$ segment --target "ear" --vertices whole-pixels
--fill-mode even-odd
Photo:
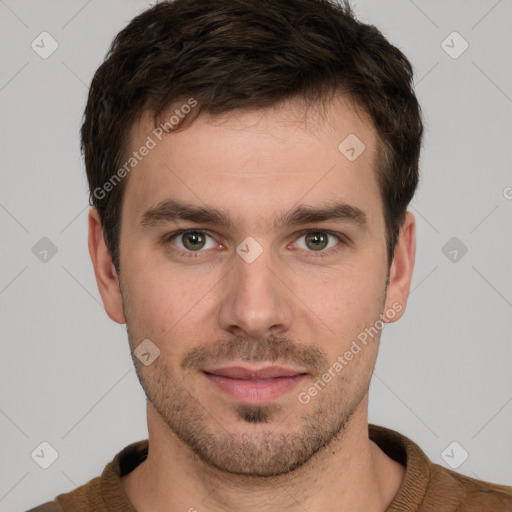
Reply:
[[[384,321],[389,323],[397,321],[404,314],[411,283],[415,259],[416,245],[416,225],[414,215],[408,211],[405,219],[400,231],[398,240],[396,245],[393,259],[390,270],[388,289],[386,294],[385,311],[394,311],[394,316],[388,315]]]
[[[101,221],[97,209],[93,207],[89,210],[88,219],[88,246],[90,255],[94,269],[97,285],[107,314],[111,319],[120,324],[126,323],[122,305],[122,300],[117,272],[112,262],[112,259],[104,238],[103,234]]]

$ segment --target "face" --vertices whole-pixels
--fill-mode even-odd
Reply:
[[[347,100],[340,98],[324,111],[311,109],[305,114],[296,103],[288,102],[277,109],[241,111],[219,117],[200,116],[186,129],[157,138],[147,115],[132,127],[132,149],[143,147],[150,135],[156,144],[128,175],[122,210],[119,292],[101,290],[109,317],[127,325],[134,364],[151,407],[171,436],[175,435],[207,463],[230,473],[265,476],[287,473],[301,466],[323,447],[341,435],[351,418],[365,404],[383,321],[396,321],[403,312],[412,268],[397,260],[387,289],[386,237],[382,203],[374,169],[377,142],[370,121]],[[353,133],[366,147],[355,160],[350,147],[341,152],[338,145]],[[132,352],[145,340],[146,353],[147,367]]]

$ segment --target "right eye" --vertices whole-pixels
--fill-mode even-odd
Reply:
[[[208,233],[202,230],[181,230],[171,233],[165,238],[166,242],[170,242],[174,246],[179,248],[179,250],[183,252],[194,253],[213,248],[215,243],[208,245],[208,238],[214,239]],[[176,240],[176,243],[173,241]]]

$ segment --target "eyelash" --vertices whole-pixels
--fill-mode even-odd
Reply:
[[[300,232],[298,238],[300,238],[311,233],[324,233],[335,238],[337,238],[340,244],[325,251],[320,251],[315,254],[316,251],[306,251],[314,254],[314,255],[308,257],[320,257],[318,258],[329,256],[338,252],[342,248],[339,246],[344,246],[348,244],[343,238],[341,234],[338,234],[329,230],[321,229],[307,229]],[[164,242],[169,243],[175,238],[183,234],[196,233],[209,236],[210,238],[214,238],[208,231],[197,229],[183,229],[172,232],[165,236]],[[173,246],[172,250],[181,254],[187,257],[199,257],[209,250],[208,249],[201,251],[185,251],[175,246]]]

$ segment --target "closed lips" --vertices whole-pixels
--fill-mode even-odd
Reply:
[[[234,379],[247,380],[254,380],[269,379],[283,377],[292,377],[305,374],[307,373],[288,368],[280,367],[268,367],[256,370],[254,369],[236,366],[237,367],[228,367],[208,370],[204,370],[205,373]]]

